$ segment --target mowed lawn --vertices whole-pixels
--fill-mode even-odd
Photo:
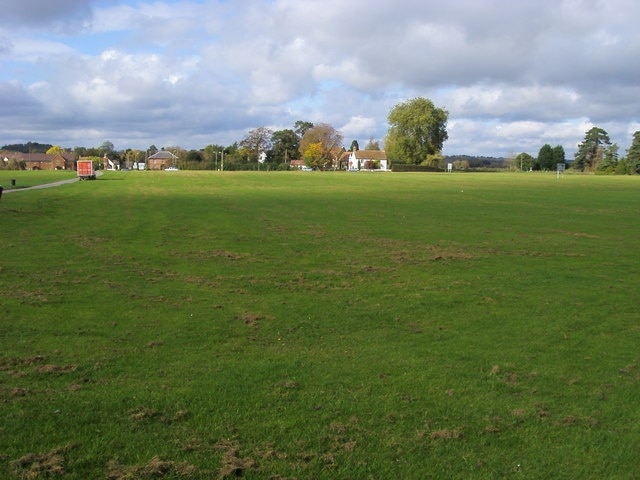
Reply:
[[[39,185],[77,178],[77,173],[71,170],[63,171],[46,170],[36,171],[22,171],[0,170],[0,185],[5,193],[11,190],[18,190]]]
[[[640,178],[542,174],[434,174],[283,172],[107,172],[97,180],[2,196],[0,208],[0,478],[128,479],[132,478],[365,479],[415,478],[629,479],[640,478],[640,273],[637,244],[640,237]]]

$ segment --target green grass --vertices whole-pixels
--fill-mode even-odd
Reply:
[[[98,180],[5,196],[0,201],[0,289],[0,477],[5,478],[175,478],[217,478],[239,476],[258,479],[517,478],[638,478],[640,445],[640,378],[637,239],[640,235],[640,178],[619,177],[489,174],[370,174],[182,172],[107,172]]]
[[[60,181],[76,177],[76,171],[63,171],[43,170],[39,171],[26,171],[4,170],[0,170],[0,185],[5,191],[30,187],[38,185]]]

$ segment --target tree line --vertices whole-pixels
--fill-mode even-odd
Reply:
[[[293,160],[302,161],[311,168],[326,170],[343,168],[338,160],[345,151],[343,135],[329,124],[298,120],[292,128],[274,131],[266,127],[260,127],[250,130],[243,139],[227,146],[212,144],[198,150],[186,150],[178,146],[168,146],[161,148],[176,156],[178,167],[184,169],[215,169],[234,170],[289,169]],[[442,160],[441,154],[443,142],[447,139],[446,123],[448,118],[448,111],[435,107],[429,99],[416,98],[395,106],[389,114],[389,132],[384,140],[387,156],[391,161],[433,165]],[[71,150],[66,150],[57,145],[50,145],[30,143],[25,145],[8,145],[2,148],[9,150],[22,151],[57,153],[64,150],[72,152],[76,158],[83,157],[93,158],[98,167],[104,167],[105,157],[124,168],[146,163],[146,159],[159,151],[155,144],[144,150],[134,149],[116,150],[112,142],[106,140],[100,147],[76,147]],[[381,141],[370,138],[364,149],[371,150],[382,150]],[[359,150],[358,141],[352,140],[350,150]]]
[[[177,166],[183,169],[236,170],[289,169],[293,160],[303,161],[310,168],[327,170],[343,168],[338,160],[345,151],[342,134],[329,124],[298,120],[291,128],[274,131],[266,127],[259,127],[248,131],[244,138],[227,146],[212,144],[198,150],[185,150],[178,146],[162,147],[177,157]],[[366,150],[379,150],[384,148],[389,162],[424,166],[434,169],[444,169],[449,162],[458,170],[481,168],[500,169],[500,163],[467,156],[442,157],[442,148],[449,135],[446,128],[449,112],[443,108],[436,107],[431,100],[419,97],[395,105],[388,114],[389,129],[383,142],[371,138],[365,147]],[[640,130],[634,133],[632,143],[625,156],[620,157],[618,144],[612,143],[605,129],[594,127],[585,133],[572,162],[566,159],[564,148],[560,145],[553,146],[546,144],[541,147],[536,158],[524,152],[506,160],[506,168],[523,171],[542,170],[555,170],[560,163],[578,171],[608,174],[640,174]],[[105,157],[124,168],[144,164],[146,159],[159,151],[155,144],[144,150],[132,149],[116,150],[110,141],[105,141],[101,146],[93,148],[76,147],[71,151],[77,157],[92,157],[99,166]],[[54,153],[63,150],[58,146],[30,142],[26,144],[6,145],[2,149],[26,152],[44,151]],[[359,150],[358,142],[353,140],[348,150]]]
[[[631,145],[624,156],[619,156],[619,147],[616,143],[612,143],[608,134],[604,129],[594,126],[586,132],[583,141],[579,144],[573,160],[569,162],[565,158],[565,153],[563,147],[559,145],[552,147],[547,144],[540,148],[537,158],[527,153],[521,153],[509,160],[510,169],[523,171],[538,170],[556,170],[558,164],[565,164],[569,168],[582,172],[601,174],[623,174],[631,175],[640,174],[640,131],[636,131],[633,136]]]

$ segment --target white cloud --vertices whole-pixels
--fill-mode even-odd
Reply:
[[[90,17],[91,11],[91,0],[58,0],[54,1],[46,0],[21,0],[19,1],[3,2],[2,9],[2,14],[0,17],[0,24],[11,25],[15,28],[21,28],[36,25],[39,29],[43,25],[59,25],[70,20],[79,21]]]
[[[11,47],[7,53],[10,54],[6,57],[26,63],[38,63],[52,56],[61,55],[69,55],[74,53],[74,50],[62,42],[17,35],[12,37],[11,43]]]
[[[378,130],[377,125],[377,121],[375,118],[358,116],[352,116],[346,124],[338,129],[343,135],[346,141],[348,138],[355,139],[369,139],[373,137],[375,132]]]
[[[210,143],[233,143],[249,129],[269,124],[290,128],[297,119],[330,123],[342,131],[346,139],[384,139],[388,112],[395,103],[417,96],[428,97],[451,113],[445,153],[505,155],[513,151],[536,152],[544,143],[561,144],[568,150],[576,148],[589,125],[602,126],[625,149],[639,123],[640,99],[640,33],[634,19],[640,17],[640,4],[632,0],[524,0],[519,2],[460,0],[437,2],[410,0],[372,4],[365,0],[242,0],[234,3],[215,0],[123,0],[117,4],[96,0],[27,0],[9,5],[0,23],[0,100],[7,111],[0,123],[0,143],[30,140],[64,144],[112,141],[125,147],[176,144],[195,149]]]

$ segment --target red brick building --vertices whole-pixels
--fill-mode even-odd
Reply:
[[[169,167],[174,167],[178,158],[177,156],[170,152],[165,150],[162,150],[147,158],[147,168],[150,170],[163,170]]]
[[[0,158],[6,162],[13,160],[22,164],[26,170],[65,170],[69,169],[73,170],[75,167],[75,159],[74,154],[65,152],[56,154],[36,153],[28,153],[1,151]]]

